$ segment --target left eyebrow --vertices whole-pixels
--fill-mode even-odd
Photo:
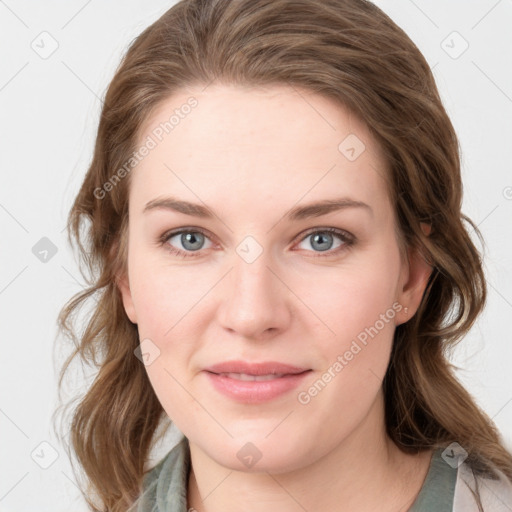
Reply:
[[[299,206],[293,208],[285,214],[285,219],[290,221],[299,220],[325,215],[332,212],[349,208],[361,208],[373,216],[373,209],[366,203],[348,198],[334,198]],[[143,213],[156,209],[165,209],[192,216],[210,219],[214,217],[213,212],[208,208],[199,204],[181,200],[173,197],[166,197],[164,198],[157,198],[150,201],[144,207]]]

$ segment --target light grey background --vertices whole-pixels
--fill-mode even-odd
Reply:
[[[101,2],[97,0],[48,1],[0,0],[0,119],[1,163],[0,214],[1,231],[0,272],[0,307],[2,334],[0,417],[1,472],[0,477],[0,511],[85,511],[64,448],[54,437],[49,424],[56,400],[56,369],[52,360],[58,310],[81,287],[82,279],[63,232],[68,211],[90,161],[102,97],[127,44],[175,2],[138,0]],[[483,408],[495,421],[512,449],[512,339],[509,320],[512,316],[512,30],[512,1],[380,0],[375,2],[409,34],[433,67],[440,92],[460,138],[465,188],[464,212],[474,219],[483,233],[487,244],[486,265],[489,288],[488,307],[474,328],[454,353],[454,363],[462,368],[457,374]],[[35,256],[44,236],[55,245],[56,254],[48,253],[46,263]],[[154,453],[155,460],[170,449],[176,431]],[[85,384],[77,378],[78,389]],[[52,45],[59,46],[50,56]]]

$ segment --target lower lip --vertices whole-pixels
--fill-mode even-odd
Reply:
[[[270,380],[262,381],[244,381],[206,371],[206,374],[217,391],[239,402],[252,404],[265,402],[273,399],[297,387],[302,381],[307,376],[312,372],[309,370],[299,374],[287,375]]]

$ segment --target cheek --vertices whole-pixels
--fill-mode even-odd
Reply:
[[[171,337],[183,322],[187,323],[187,318],[195,313],[194,307],[211,287],[210,280],[200,275],[196,275],[190,266],[179,267],[179,266],[172,267],[162,264],[161,258],[157,261],[144,260],[143,254],[133,264],[132,296],[137,315],[139,332],[149,338],[153,337],[162,341]]]
[[[305,301],[323,321],[322,332],[327,334],[317,337],[316,344],[321,355],[324,369],[331,374],[325,374],[325,380],[334,383],[329,385],[333,393],[331,398],[335,401],[344,401],[346,406],[358,405],[350,403],[365,394],[370,399],[377,392],[388,365],[395,328],[395,318],[401,307],[396,300],[396,285],[400,268],[397,258],[397,253],[390,251],[386,254],[381,251],[379,260],[375,261],[371,258],[362,258],[352,265],[341,268],[339,272],[332,272],[326,280],[315,281],[315,288],[310,288],[309,297]]]
[[[310,282],[302,282],[303,287],[296,293],[304,297],[304,301],[326,324],[337,338],[345,341],[356,337],[367,328],[377,323],[377,328],[388,333],[394,326],[393,320],[396,314],[396,310],[393,306],[397,298],[397,284],[399,268],[395,260],[382,258],[378,263],[368,260],[345,266],[323,275],[318,274],[312,287]],[[382,326],[382,314],[386,317]]]
[[[174,353],[171,361],[164,352],[162,356],[154,361],[151,365],[146,367],[147,374],[154,391],[159,401],[167,415],[180,431],[188,433],[193,432],[197,427],[197,418],[204,418],[205,411],[201,406],[202,400],[199,401],[194,397],[198,394],[193,391],[194,390],[190,377],[184,369],[186,364],[183,360],[187,356],[182,356],[178,353]]]
[[[316,343],[323,365],[312,380],[306,383],[299,391],[298,401],[301,405],[308,428],[319,429],[317,438],[330,439],[333,431],[341,438],[349,434],[367,414],[378,395],[389,361],[395,328],[394,319],[397,313],[397,305],[395,301],[395,284],[392,271],[386,273],[368,268],[359,272],[353,271],[330,281],[317,296],[318,303],[324,304],[323,319],[335,333],[317,338]]]
[[[137,313],[137,322],[140,341],[148,339],[156,346],[156,352],[160,351],[161,357],[147,368],[151,381],[159,386],[168,387],[171,374],[182,381],[188,370],[188,363],[194,352],[198,347],[194,344],[197,339],[196,332],[200,329],[201,311],[201,298],[205,296],[211,287],[212,280],[204,276],[194,275],[193,266],[172,267],[165,264],[160,257],[157,261],[141,251],[135,251],[130,262],[132,272],[130,279],[133,303]]]
[[[138,328],[140,339],[150,339],[150,345],[159,354],[151,364],[146,366],[148,376],[155,393],[167,414],[180,430],[187,432],[193,429],[193,419],[202,413],[191,393],[193,376],[190,369],[194,354],[199,348],[196,344],[198,324],[195,320],[196,314],[200,309],[200,305],[194,306],[205,292],[190,286],[190,274],[185,273],[189,280],[180,283],[180,272],[171,272],[153,267],[134,285],[134,293],[138,317]],[[168,278],[172,273],[173,279]]]

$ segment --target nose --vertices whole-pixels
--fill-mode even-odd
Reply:
[[[221,284],[218,317],[223,328],[245,338],[255,340],[268,338],[271,334],[275,335],[287,328],[292,317],[292,293],[269,256],[269,251],[263,251],[252,263],[235,253],[233,259],[233,267]]]

